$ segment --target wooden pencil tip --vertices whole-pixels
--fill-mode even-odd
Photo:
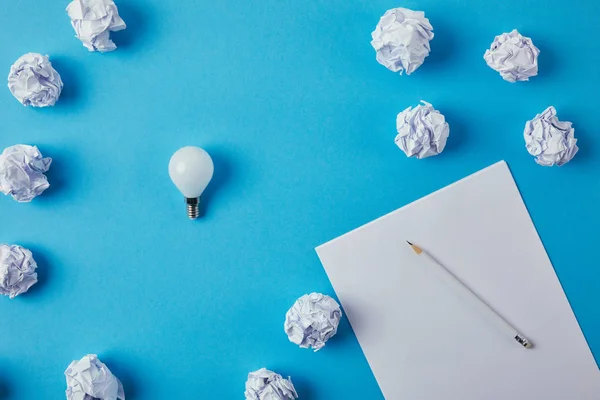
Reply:
[[[407,239],[407,242],[411,247],[416,254],[419,255],[424,251],[419,247],[415,245],[409,241]]]

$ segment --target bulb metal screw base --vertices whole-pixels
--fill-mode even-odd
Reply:
[[[198,218],[199,216],[199,198],[187,198],[185,199],[187,206],[187,212],[189,219],[194,220]]]

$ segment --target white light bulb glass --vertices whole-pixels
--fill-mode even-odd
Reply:
[[[207,152],[199,147],[192,146],[188,146],[182,148],[175,152],[171,158],[169,165],[169,174],[174,184],[186,198],[187,210],[190,219],[195,219],[199,217],[199,198],[206,188],[212,178],[214,170],[213,161]]]
[[[193,146],[188,146],[182,148],[175,152],[171,158],[169,165],[169,174],[171,179],[175,185],[186,198],[198,198],[202,194],[212,178],[214,170],[213,161],[207,152],[201,148]]]

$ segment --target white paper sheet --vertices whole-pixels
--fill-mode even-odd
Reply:
[[[316,249],[383,393],[387,400],[576,400],[600,400],[600,373],[505,162],[500,162],[488,168],[323,245]],[[405,240],[411,240],[428,251],[534,343],[534,349],[524,349],[466,302],[429,271],[423,269]]]

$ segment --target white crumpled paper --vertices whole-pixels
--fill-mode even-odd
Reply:
[[[550,105],[545,111],[526,123],[524,131],[524,136],[528,152],[535,157],[535,161],[542,166],[564,165],[572,159],[578,151],[577,140],[574,136],[574,129],[571,122],[558,120],[555,108]]]
[[[487,64],[493,69],[499,72],[503,79],[510,82],[523,81],[528,81],[530,77],[537,75],[538,71],[538,56],[540,52],[538,48],[534,46],[531,39],[523,36],[516,30],[516,29],[511,32],[496,36],[489,50],[485,51],[484,58]]]
[[[98,360],[97,355],[92,354],[84,356],[80,361],[73,361],[68,367],[65,373],[67,384],[66,396],[68,400],[92,400],[96,399],[101,400],[125,400],[124,390],[121,383],[110,371],[105,364]]]
[[[8,296],[12,299],[17,296],[25,292],[37,282],[37,275],[36,271],[37,265],[32,255],[31,251],[20,246],[14,245],[0,244],[0,294]]]
[[[381,18],[372,34],[371,44],[376,51],[376,58],[379,63],[394,72],[406,72],[408,76],[423,64],[425,57],[429,56],[430,48],[429,41],[434,38],[433,28],[422,11],[415,11],[404,8],[395,8],[387,11]]]
[[[25,106],[42,107],[53,106],[58,99],[63,88],[63,83],[59,74],[52,66],[48,57],[37,53],[27,53],[19,58],[11,67],[8,77],[8,86],[12,94],[19,102]]]
[[[439,154],[444,150],[449,134],[449,125],[445,121],[445,117],[438,111],[433,108],[431,104],[421,100],[421,104],[414,108],[409,107],[397,115],[397,128],[398,134],[395,139],[395,142],[405,153],[409,157],[415,156],[420,159]]]
[[[125,29],[126,25],[119,15],[117,7],[113,0],[73,0],[66,9],[77,37],[89,51],[93,51],[106,52],[115,50],[117,46],[114,43],[110,38],[110,32],[119,31]]]
[[[0,156],[0,193],[7,195],[12,195],[13,199],[19,202],[29,202],[34,198],[42,193],[50,186],[44,173],[47,172],[52,161],[50,157],[44,158],[36,146],[25,145],[17,145],[6,148]]]
[[[329,339],[337,333],[337,330],[342,314],[339,304],[334,299],[329,296],[318,293],[312,293],[300,297],[288,311],[286,315],[284,326],[285,331],[290,341],[298,345],[302,348],[312,348],[315,352],[321,349]]]
[[[245,400],[293,400],[298,398],[296,391],[290,379],[285,379],[280,375],[265,368],[262,368],[258,370],[250,373],[246,382]]]

